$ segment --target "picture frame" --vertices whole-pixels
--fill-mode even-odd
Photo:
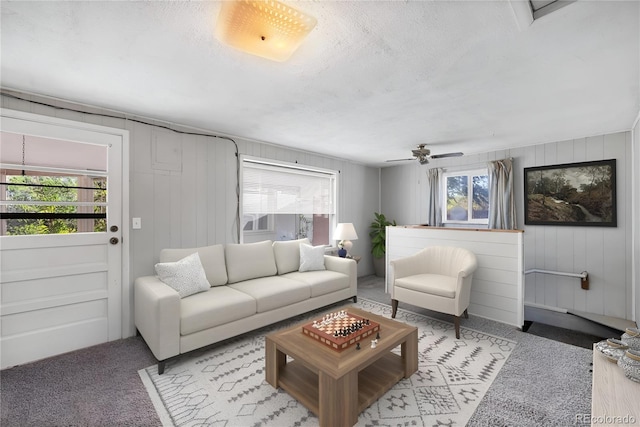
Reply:
[[[524,168],[524,207],[525,225],[593,226],[610,227],[617,227],[616,170],[616,159],[593,161]]]

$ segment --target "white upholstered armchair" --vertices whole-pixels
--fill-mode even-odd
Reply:
[[[411,256],[394,260],[390,262],[392,268],[390,274],[390,291],[392,302],[392,317],[395,318],[399,301],[431,310],[448,314],[454,315],[456,338],[460,339],[460,316],[464,314],[468,318],[467,309],[469,305],[472,276],[477,267],[477,260],[475,254],[465,248],[442,246],[435,246],[426,248]]]

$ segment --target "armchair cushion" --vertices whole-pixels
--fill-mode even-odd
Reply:
[[[450,298],[455,298],[456,294],[457,277],[434,274],[419,274],[410,276],[395,280],[394,286],[429,294]]]

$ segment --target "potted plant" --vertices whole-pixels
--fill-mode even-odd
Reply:
[[[396,221],[388,221],[382,213],[375,213],[375,220],[371,223],[369,236],[371,237],[371,251],[373,258],[374,270],[377,277],[385,277],[386,269],[385,261],[386,241],[386,226],[397,226]]]

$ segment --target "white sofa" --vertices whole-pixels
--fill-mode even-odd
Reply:
[[[306,238],[302,240],[219,245],[187,249],[163,249],[160,254],[160,263],[179,261],[197,251],[210,287],[205,291],[181,298],[176,290],[160,280],[158,276],[145,276],[136,279],[134,285],[134,311],[135,325],[158,361],[158,372],[162,375],[167,359],[330,304],[351,298],[357,303],[357,270],[355,260],[324,255],[324,270],[300,272],[300,244],[310,244]]]

